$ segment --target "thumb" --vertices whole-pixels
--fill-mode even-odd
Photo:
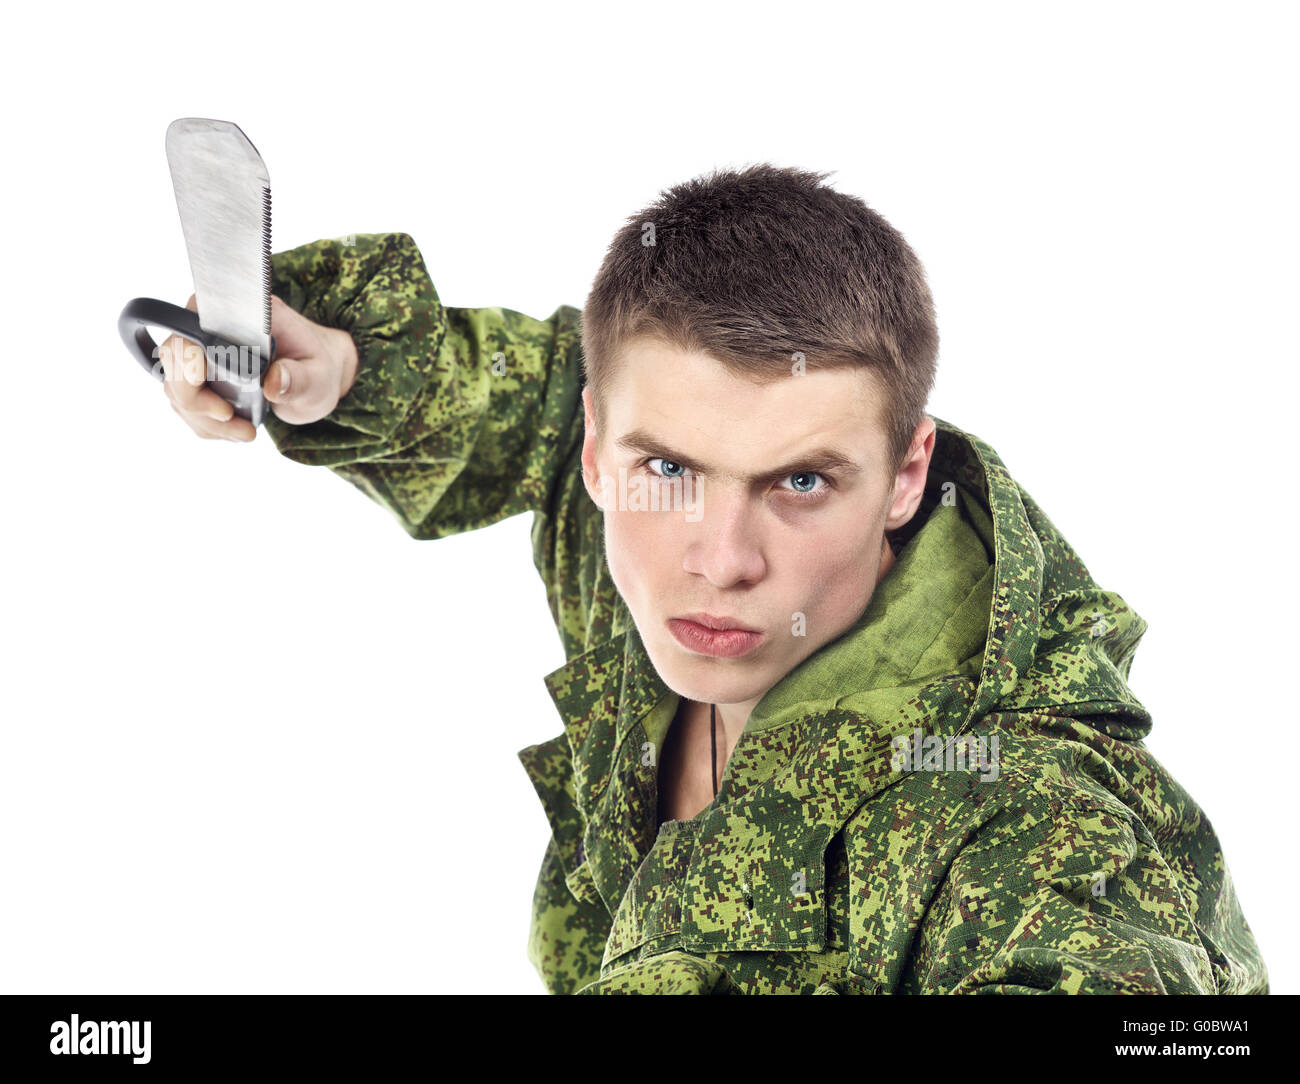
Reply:
[[[337,390],[331,398],[327,380],[323,383],[318,364],[308,360],[289,358],[276,358],[268,368],[263,381],[263,393],[276,416],[290,425],[304,425],[319,420],[332,411],[337,402]]]
[[[269,366],[263,378],[263,393],[266,399],[276,404],[287,404],[301,398],[306,391],[310,380],[306,367],[301,361],[287,358],[277,358]]]

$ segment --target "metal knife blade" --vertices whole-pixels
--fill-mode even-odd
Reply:
[[[258,151],[239,127],[232,122],[203,118],[181,118],[170,123],[166,135],[166,151],[193,279],[200,328],[248,348],[253,357],[250,380],[247,360],[239,367],[246,375],[238,394],[255,409],[254,425],[259,424],[263,403],[259,378],[271,356],[271,222],[269,174]]]

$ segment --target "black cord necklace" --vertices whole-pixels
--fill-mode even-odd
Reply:
[[[718,793],[717,776],[716,724],[716,705],[711,704],[711,748],[713,792],[715,799]]]

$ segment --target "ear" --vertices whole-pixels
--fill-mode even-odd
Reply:
[[[581,458],[583,481],[589,495],[598,508],[604,509],[603,494],[603,480],[600,475],[596,455],[599,441],[593,395],[590,386],[585,386],[582,392],[584,411],[584,438]]]
[[[893,531],[909,522],[919,507],[925,489],[930,461],[934,450],[936,428],[933,418],[924,414],[914,432],[907,456],[901,466],[895,479],[892,497],[889,505],[884,530]]]

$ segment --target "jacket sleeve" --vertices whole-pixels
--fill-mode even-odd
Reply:
[[[506,308],[450,308],[442,306],[414,240],[402,232],[317,241],[272,256],[272,288],[288,305],[317,323],[349,331],[356,344],[359,364],[355,383],[331,415],[314,423],[295,427],[271,414],[264,425],[280,453],[302,464],[327,466],[393,514],[406,532],[416,539],[432,539],[479,528],[524,511],[549,511],[560,473],[581,441],[583,425],[579,311],[564,305],[543,321]]]
[[[1267,976],[1219,856],[1223,879],[1213,890],[1224,930],[1236,930],[1234,960],[1222,950],[1228,945],[1203,939],[1196,907],[1141,820],[1122,807],[1101,804],[1070,806],[1055,801],[1047,811],[996,817],[958,854],[922,928],[910,987],[921,993],[986,993],[1198,994],[1267,992]]]

